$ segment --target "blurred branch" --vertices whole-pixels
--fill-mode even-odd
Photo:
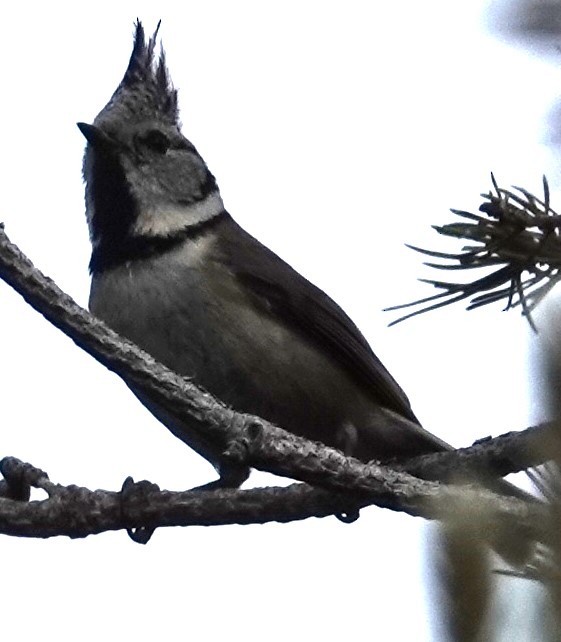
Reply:
[[[472,642],[478,640],[496,640],[489,628],[489,613],[491,609],[494,587],[491,563],[481,526],[481,516],[475,511],[468,511],[464,514],[441,524],[432,547],[427,550],[429,567],[434,570],[433,579],[437,593],[436,602],[444,634],[440,639],[458,642]]]
[[[433,227],[437,232],[446,236],[470,241],[470,245],[464,246],[459,253],[448,253],[407,246],[421,253],[447,262],[442,263],[426,262],[425,265],[442,270],[468,270],[478,268],[491,269],[491,273],[466,283],[420,279],[442,291],[437,294],[408,303],[391,307],[386,310],[398,310],[418,306],[422,307],[393,321],[391,325],[420,314],[464,300],[469,299],[468,311],[498,301],[504,301],[506,310],[520,306],[522,313],[535,330],[530,313],[561,279],[561,217],[550,207],[549,188],[545,176],[543,180],[544,197],[540,199],[521,187],[514,187],[513,191],[500,188],[492,174],[493,190],[481,195],[485,200],[478,210],[483,214],[479,215],[460,210],[451,210],[455,215],[473,222],[452,223]]]
[[[537,48],[542,55],[554,53],[554,45],[558,43],[561,32],[561,6],[557,0],[497,0],[487,8],[486,15],[489,28],[503,41],[512,41],[530,50],[535,54]]]

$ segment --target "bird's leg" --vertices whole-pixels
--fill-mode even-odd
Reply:
[[[249,477],[250,471],[249,467],[232,464],[221,464],[219,470],[220,477],[216,480],[203,485],[192,488],[191,491],[205,491],[222,489],[227,488],[239,488],[245,480]]]
[[[346,422],[340,430],[338,436],[342,443],[342,447],[341,449],[346,456],[353,456],[356,451],[356,447],[358,440],[358,435],[356,427],[353,424]],[[355,522],[360,516],[360,509],[355,508],[343,513],[336,514],[336,517],[342,522],[347,524]]]
[[[193,491],[201,491],[216,490],[224,488],[238,488],[249,476],[250,471],[249,467],[232,464],[221,464],[219,471],[220,475],[219,479],[191,489]],[[150,493],[160,490],[159,486],[146,480],[139,482],[134,482],[133,478],[129,476],[125,480],[122,486],[121,493],[121,512],[124,520],[127,521],[127,505],[134,500],[136,501],[143,500],[148,497]],[[132,528],[127,528],[127,533],[134,542],[141,544],[146,544],[153,535],[155,528],[143,526]]]

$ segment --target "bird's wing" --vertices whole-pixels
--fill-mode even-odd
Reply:
[[[316,341],[320,349],[330,353],[335,360],[349,372],[379,404],[400,414],[418,423],[406,395],[375,354],[358,328],[345,312],[325,293],[306,279],[270,250],[255,239],[230,218],[224,222],[224,229],[220,233],[222,250],[227,254],[228,266],[262,306],[310,340]]]

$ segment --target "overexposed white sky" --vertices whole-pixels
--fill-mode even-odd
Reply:
[[[55,1],[0,5],[3,96],[0,123],[1,218],[11,239],[47,274],[84,306],[87,302],[89,245],[84,214],[81,168],[84,140],[74,123],[93,120],[119,83],[130,55],[134,20],[141,17],[149,33],[162,18],[161,34],[180,101],[184,133],[196,145],[217,179],[227,208],[240,223],[337,300],[354,319],[408,395],[425,427],[457,446],[483,436],[521,428],[544,417],[531,401],[528,356],[537,340],[517,313],[501,314],[500,307],[469,313],[451,308],[390,328],[382,308],[432,293],[416,277],[435,277],[403,243],[444,248],[431,225],[450,221],[449,207],[476,210],[492,169],[500,182],[539,191],[543,172],[551,178],[554,205],[560,178],[552,151],[546,147],[544,119],[561,86],[561,58],[540,59],[498,41],[483,28],[487,2],[473,0],[375,3],[365,1],[201,2],[105,2],[72,5]],[[109,533],[79,541],[0,538],[2,634],[19,630],[21,639],[94,640],[104,639],[233,640],[335,639],[436,640],[423,551],[432,544],[423,521],[371,507],[351,526],[332,518],[285,525],[158,530],[147,547],[135,546],[124,533]],[[0,329],[2,336],[0,456],[14,455],[46,470],[54,481],[117,490],[128,474],[179,491],[215,478],[212,468],[159,425],[117,378],[76,347],[0,281]],[[251,483],[271,483],[269,477],[253,474]]]

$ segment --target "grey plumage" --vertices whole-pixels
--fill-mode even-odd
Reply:
[[[448,445],[421,427],[403,391],[380,362],[356,326],[337,304],[244,230],[226,213],[214,177],[192,144],[180,132],[176,92],[172,87],[162,51],[158,61],[154,54],[156,34],[146,43],[142,25],[137,23],[133,53],[122,83],[92,125],[78,124],[88,141],[84,164],[87,212],[93,249],[90,267],[92,274],[90,310],[173,370],[188,376],[235,409],[259,415],[292,432],[334,446],[362,460],[387,460],[447,449]],[[175,434],[205,457],[218,469],[223,485],[239,485],[249,471],[227,467],[210,443],[192,437],[185,425],[135,391],[143,403]]]

